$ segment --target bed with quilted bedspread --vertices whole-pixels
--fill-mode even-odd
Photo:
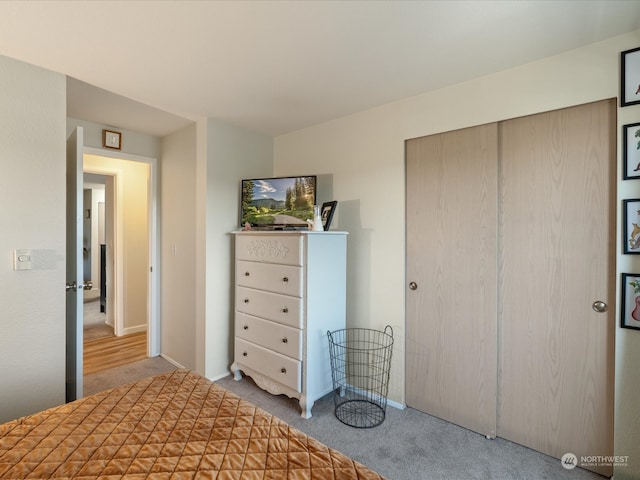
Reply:
[[[59,478],[88,479],[138,479],[295,480],[299,479],[320,480],[381,480],[382,476],[292,427],[227,390],[188,370],[181,369],[157,375],[128,385],[122,386],[0,425],[0,479]]]

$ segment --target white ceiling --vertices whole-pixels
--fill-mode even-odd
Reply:
[[[198,118],[211,117],[258,132],[277,135],[553,55],[640,28],[640,1],[557,0],[441,1],[146,1],[0,1],[0,54],[72,76],[68,90],[68,116],[162,136]]]

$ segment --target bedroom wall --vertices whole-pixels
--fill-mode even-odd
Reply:
[[[196,125],[195,124],[161,139],[162,159],[160,166],[160,209],[161,213],[160,234],[162,240],[161,255],[161,310],[162,314],[161,341],[161,350],[163,357],[192,370],[196,370],[195,337],[196,319],[196,264],[197,260],[195,231],[196,221]]]
[[[274,140],[274,175],[306,173],[332,174],[334,199],[339,201],[332,229],[348,231],[348,325],[381,329],[389,323],[394,329],[395,338],[389,397],[393,401],[404,403],[405,237],[405,198],[404,143],[406,139],[542,112],[618,96],[620,51],[640,46],[640,30],[563,54],[356,114],[278,137]],[[635,373],[640,360],[640,332],[616,327],[616,393],[615,454],[629,456],[629,465],[615,468],[615,479],[640,478],[640,415],[636,400],[640,397],[640,377]],[[619,125],[640,121],[640,106],[618,109]],[[640,259],[618,255],[618,271],[640,272]],[[619,198],[640,197],[640,182],[620,182]],[[618,172],[621,161],[618,145]],[[469,232],[469,241],[473,241],[473,232]]]
[[[204,238],[204,243],[197,245],[198,263],[198,295],[205,297],[204,310],[196,312],[200,323],[197,328],[198,372],[213,380],[229,375],[233,349],[233,253],[231,232],[239,229],[240,180],[244,178],[255,176],[270,176],[273,172],[273,138],[238,128],[213,119],[208,119],[198,123],[198,153],[197,191],[198,201],[204,199],[204,210],[197,213],[199,238]]]
[[[0,423],[5,421],[63,403],[65,399],[65,265],[66,145],[65,141],[66,81],[64,76],[21,62],[0,56],[0,206],[0,286],[0,393]],[[17,248],[32,248],[33,270],[13,271],[13,250]]]

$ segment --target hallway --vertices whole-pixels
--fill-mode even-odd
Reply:
[[[147,359],[147,337],[146,332],[141,332],[119,337],[114,336],[112,327],[105,324],[106,315],[100,312],[100,303],[97,298],[88,297],[84,302],[83,355],[83,376],[142,360]]]

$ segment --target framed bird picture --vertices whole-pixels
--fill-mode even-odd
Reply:
[[[621,52],[621,94],[620,103],[621,107],[637,104],[640,104],[640,47]]]
[[[623,125],[622,129],[623,147],[623,178],[624,180],[640,178],[640,123],[635,123],[633,124]]]
[[[623,227],[623,240],[624,238],[623,251],[624,254],[640,254],[640,199],[627,199],[623,201],[623,218],[624,222]]]

